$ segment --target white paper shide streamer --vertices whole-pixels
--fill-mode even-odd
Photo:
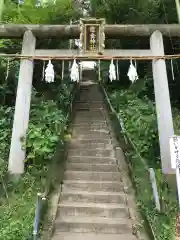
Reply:
[[[127,75],[128,76],[130,81],[133,83],[137,80],[138,80],[138,76],[137,71],[135,66],[133,64],[131,59],[129,69]]]
[[[70,75],[71,81],[75,82],[79,82],[79,69],[78,64],[77,64],[75,59],[74,58],[73,65],[72,66]]]
[[[80,50],[82,47],[82,45],[79,39],[75,39],[75,44]]]
[[[54,82],[54,67],[51,62],[51,60],[49,60],[47,67],[45,70],[45,81],[49,83]]]
[[[115,66],[113,62],[113,58],[111,61],[111,63],[109,67],[109,78],[111,82],[114,80],[116,80],[116,70]]]

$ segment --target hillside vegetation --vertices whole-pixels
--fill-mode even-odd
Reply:
[[[32,233],[37,192],[43,192],[46,185],[46,181],[51,162],[59,142],[63,145],[64,138],[68,121],[67,110],[71,100],[73,86],[69,81],[68,63],[65,64],[65,78],[63,83],[61,77],[61,61],[53,61],[56,74],[56,82],[49,85],[42,81],[43,61],[35,61],[32,98],[29,128],[27,135],[27,147],[26,170],[19,182],[14,182],[9,179],[7,173],[7,168],[16,93],[20,60],[0,58],[0,149],[1,153],[0,160],[0,233],[0,239],[7,240],[27,239]],[[157,239],[165,240],[173,239],[175,231],[176,205],[176,197],[168,186],[161,173],[156,116],[151,64],[146,61],[137,62],[140,79],[132,86],[127,77],[127,71],[129,64],[129,60],[125,61],[119,61],[120,82],[111,84],[104,84],[107,90],[113,106],[119,116],[124,120],[126,132],[138,151],[130,150],[126,153],[133,167],[137,191],[137,199],[143,213],[151,224]],[[106,22],[110,24],[124,24],[177,23],[176,8],[174,1],[166,0],[128,0],[91,0],[91,16],[106,18]],[[71,0],[58,0],[54,3],[50,2],[43,6],[36,7],[34,1],[26,0],[24,4],[19,5],[14,1],[6,0],[2,16],[1,23],[44,24],[69,24],[70,20],[78,20],[82,14],[74,8]],[[180,71],[179,60],[173,60],[175,80],[173,79],[169,60],[167,64],[171,101],[173,109],[175,132],[180,134],[180,96],[179,92],[180,86]],[[116,40],[106,40],[106,47],[111,48],[130,48],[140,49],[149,47],[149,38],[124,38]],[[162,208],[162,213],[157,212],[154,207],[148,173],[144,171],[144,167],[140,160],[140,156],[145,160],[147,165],[155,169]],[[6,53],[20,53],[22,40],[0,39],[0,51]],[[38,40],[37,44],[38,48],[69,48],[69,41],[60,39],[56,40],[46,39],[48,40]],[[180,43],[178,38],[164,38],[165,52],[171,54],[178,53]],[[105,68],[101,76],[107,76],[109,70]],[[7,68],[9,64],[9,72],[7,76]]]

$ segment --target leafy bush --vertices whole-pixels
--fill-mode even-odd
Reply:
[[[70,106],[72,96],[73,84],[63,84],[59,87],[56,87],[56,91],[57,92],[53,91],[55,100],[48,100],[42,99],[39,101],[35,100],[35,103],[32,105],[30,117],[30,121],[27,136],[27,143],[26,147],[27,151],[27,156],[26,161],[35,164],[39,163],[44,165],[44,161],[51,159],[53,155],[55,147],[64,133],[67,127],[67,123],[68,119],[67,112]]]
[[[68,110],[71,104],[73,85],[71,84],[64,84],[53,90],[53,94],[52,99],[46,99],[43,95],[33,91],[33,100],[30,115],[30,121],[27,136],[27,158],[28,168],[18,183],[11,182],[3,179],[5,174],[5,169],[7,172],[7,163],[11,133],[13,110],[13,108],[8,108],[2,107],[0,110],[1,116],[0,125],[1,129],[0,130],[1,168],[1,178],[3,181],[2,187],[0,184],[2,194],[0,198],[0,224],[1,234],[0,239],[7,240],[28,239],[32,231],[34,214],[35,210],[36,194],[43,191],[46,183],[47,171],[48,167],[52,160],[52,157],[59,141],[63,144],[64,136],[67,127],[68,117]]]
[[[31,112],[31,120],[29,126],[27,137],[27,152],[28,152],[26,161],[29,161],[34,164],[37,164],[37,160],[40,163],[44,163],[44,160],[49,160],[52,156],[54,152],[54,149],[58,142],[62,132],[66,129],[66,124],[67,120],[66,117],[61,109],[58,109],[58,106],[56,102],[50,100],[46,101],[42,100],[37,104],[33,104]]]
[[[12,122],[13,118],[14,108],[0,106],[0,117],[1,115],[0,122],[0,153],[1,151],[0,160],[0,175],[3,179],[4,174],[7,169],[7,163],[6,159],[8,158],[10,142],[11,138],[11,132]]]
[[[152,102],[147,99],[140,100],[132,91],[114,91],[112,95],[110,96],[112,103],[115,108],[117,112],[119,117],[123,119],[125,126],[128,132],[131,136],[132,141],[136,143],[136,147],[142,156],[148,159],[148,163],[150,166],[155,165],[160,161],[158,161],[159,155],[159,148],[157,134],[158,134],[156,116],[154,106]]]

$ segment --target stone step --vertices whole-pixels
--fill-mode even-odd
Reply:
[[[73,135],[71,138],[72,141],[81,141],[79,140],[83,141],[81,140],[85,141],[83,140],[94,142],[100,142],[109,141],[107,140],[111,141],[110,135],[107,135],[107,137],[103,136],[98,135],[100,136],[88,135],[87,133],[86,135],[82,134],[75,134],[77,135]]]
[[[137,240],[139,239],[135,236],[131,234],[105,234],[87,233],[77,233],[63,232],[59,232],[53,236],[52,240]]]
[[[94,128],[85,128],[81,127],[83,128],[74,128],[73,131],[74,134],[88,134],[89,136],[89,134],[93,135],[91,134],[95,135],[93,134],[98,135],[105,135],[105,136],[109,135],[110,131],[109,133],[108,127],[105,131],[105,129],[101,129],[97,128],[98,129]]]
[[[92,113],[93,114],[99,116],[104,116],[105,112],[103,107],[98,107],[100,108],[94,107],[93,108],[90,104],[89,107],[84,108],[83,107],[81,111],[78,111],[76,112],[77,116],[84,115],[86,115],[86,113],[90,115],[90,117]]]
[[[101,107],[99,106],[104,106],[104,102],[102,101],[94,101],[91,99],[92,100],[88,99],[85,99],[86,96],[87,98],[87,93],[85,97],[84,95],[84,99],[79,101],[76,101],[76,105],[78,106],[81,105],[79,106],[83,105],[88,104],[92,107],[95,106]]]
[[[85,100],[81,100],[81,99],[76,101],[77,104],[82,103],[88,103],[92,105],[95,104],[104,104],[103,100],[101,100],[97,99],[99,100],[95,99],[97,100],[93,99],[95,100],[91,99],[92,100],[88,99],[87,100],[87,96],[86,92],[84,96],[86,97],[86,99]]]
[[[89,138],[91,139],[76,139],[72,137],[70,143],[71,144],[75,144],[73,143],[78,144],[112,144],[111,140],[110,138],[106,139],[102,138],[104,139],[101,138],[101,139],[96,138],[94,139]]]
[[[76,102],[76,106],[84,106],[89,105],[91,107],[95,107],[93,106],[98,107],[100,107],[98,108],[103,107],[104,107],[104,103],[101,101],[97,102],[93,102],[92,100],[85,101],[85,100],[81,102]]]
[[[83,163],[68,163],[66,167],[66,170],[73,171],[82,171],[99,172],[112,172],[117,173],[118,171],[117,165],[115,164],[99,164],[93,163],[95,164]]]
[[[75,117],[73,123],[76,124],[80,124],[84,125],[82,124],[86,123],[90,125],[95,124],[93,125],[100,124],[104,124],[106,123],[106,119],[101,117],[95,117],[95,116],[93,117],[89,116],[89,117],[87,116],[85,117]]]
[[[76,112],[76,116],[83,116],[81,115],[85,116],[89,115],[90,116],[94,115],[97,116],[105,116],[105,112],[103,108],[102,107],[100,108],[92,108],[89,104],[89,107],[87,108],[82,109],[84,110],[78,111]]]
[[[91,120],[95,120],[98,121],[96,120],[102,121],[106,120],[106,116],[105,114],[100,112],[102,110],[96,111],[98,110],[90,110],[86,111],[88,110],[84,111],[86,110],[79,112],[75,115],[73,116],[75,116],[74,119],[81,119],[83,121],[89,120],[93,121]]]
[[[111,137],[109,133],[93,132],[95,133],[89,132],[74,132],[73,130],[72,134],[72,138],[81,139],[105,139],[103,138],[107,139]]]
[[[96,132],[100,132],[109,133],[109,130],[108,126],[104,127],[105,128],[101,128],[94,126],[90,126],[86,125],[88,126],[84,126],[78,125],[80,126],[76,126],[73,130],[76,132],[82,132],[83,131],[88,132],[86,131],[90,132],[89,131],[93,133]]]
[[[85,106],[80,106],[74,107],[75,112],[78,114],[89,113],[87,114],[94,113],[92,114],[99,113],[97,114],[101,113],[104,117],[105,115],[104,108],[99,106],[100,107],[96,106],[92,107],[93,106],[85,105],[87,106],[83,105]]]
[[[110,150],[104,150],[106,149],[101,150],[97,149],[96,150],[84,148],[85,149],[78,150],[80,149],[69,149],[68,153],[68,157],[75,156],[82,156],[86,157],[87,156],[92,157],[90,156],[95,157],[108,157],[113,158],[114,156],[114,151]]]
[[[124,187],[122,183],[123,182],[115,181],[103,181],[99,182],[95,181],[83,181],[81,180],[77,181],[65,180],[63,183],[63,189],[61,190],[65,191],[68,190],[68,192],[71,188],[71,190],[92,191],[104,191],[120,192],[124,191]]]
[[[114,164],[116,163],[116,159],[115,158],[103,157],[88,157],[76,156],[72,156],[67,158],[67,162],[76,163],[88,163],[92,164],[90,163],[103,164]]]
[[[106,120],[104,115],[99,114],[90,112],[88,112],[85,114],[86,113],[75,115],[75,120],[86,121],[88,122],[93,121],[99,121],[97,120],[101,121]]]
[[[83,130],[78,131],[80,130],[75,131],[77,130],[73,130],[72,133],[72,137],[74,138],[78,138],[76,139],[83,137],[85,139],[97,139],[95,138],[103,139],[103,138],[107,139],[111,137],[110,134],[110,132],[103,132],[97,131],[85,130],[81,131]]]
[[[82,112],[84,111],[85,113],[86,111],[89,112],[90,110],[90,108],[88,104],[84,105],[86,104],[82,105],[76,106],[74,108],[75,112],[79,112],[77,113]]]
[[[90,101],[85,100],[81,101],[83,100],[78,100],[77,99],[76,104],[84,104],[88,103],[92,105],[100,105],[100,104],[104,106],[104,102],[102,101],[94,101],[92,100]]]
[[[111,233],[116,234],[132,233],[132,225],[131,220],[124,218],[112,218],[106,218],[90,217],[64,216],[56,219],[55,225],[55,229],[56,231],[65,232],[90,233]]]
[[[87,111],[85,110],[92,111],[96,111],[100,110],[100,111],[104,112],[104,105],[100,103],[100,104],[93,103],[95,104],[87,103],[82,103],[80,104],[76,104],[76,106],[74,107],[77,111],[78,113],[84,110]]]
[[[82,120],[86,119],[89,120],[87,119],[95,120],[93,119],[98,120],[105,120],[105,115],[103,111],[99,110],[100,111],[97,111],[93,110],[95,111],[89,110],[87,111],[80,111],[75,114],[75,119],[82,119]]]
[[[75,125],[76,126],[81,124],[82,125],[87,125],[85,126],[89,125],[102,126],[107,126],[107,121],[103,119],[99,120],[89,119],[92,120],[88,122],[86,121],[77,122],[73,121],[73,125]],[[73,119],[76,120],[76,118]]]
[[[87,124],[92,125],[105,125],[106,124],[107,126],[106,120],[102,119],[97,120],[99,119],[91,119],[87,120],[89,119],[83,119],[85,120],[81,119],[75,118],[73,122],[74,124],[89,125]]]
[[[93,179],[93,181],[122,181],[121,178],[121,176],[119,172],[100,172],[82,171],[65,171],[64,175],[64,179],[67,180],[83,180],[88,181]]]
[[[81,92],[83,99],[76,100],[78,101],[75,103],[79,104],[83,104],[87,103],[91,105],[91,106],[94,105],[98,105],[102,104],[103,105],[104,103],[102,98],[98,99],[100,98],[96,99],[93,99],[93,95],[92,97],[90,93],[89,95],[89,92],[84,92],[84,95],[83,92]]]
[[[109,204],[95,203],[85,203],[79,202],[81,203],[75,202],[60,203],[58,205],[57,215],[57,219],[60,215],[60,217],[68,216],[87,217],[94,217],[113,218],[130,218],[128,209],[126,205],[117,204],[113,204],[107,203]]]
[[[107,192],[98,191],[96,192],[80,191],[75,191],[71,190],[71,191],[62,192],[60,200],[62,201],[60,202],[83,202],[83,203],[87,202],[100,203],[112,203],[125,204],[126,202],[126,195],[125,193]]]
[[[93,127],[101,129],[102,128],[107,127],[107,123],[105,122],[101,123],[97,122],[75,122],[77,123],[73,122],[72,126],[73,128],[80,127]]]
[[[75,108],[79,114],[81,111],[95,111],[99,112],[97,111],[105,112],[104,110],[104,106],[103,104],[99,104],[93,103],[95,104],[87,103],[84,103],[80,104],[76,104]]]
[[[68,149],[86,149],[84,148],[96,150],[98,149],[101,150],[107,149],[105,150],[113,150],[113,147],[111,143],[110,144],[104,143],[91,143],[90,141],[90,143],[86,141],[87,142],[82,142],[81,140],[80,144],[78,141],[74,142],[76,141],[72,142],[72,140],[69,144]]]
[[[95,117],[93,118],[89,118],[91,117],[87,118],[81,119],[83,118],[77,118],[74,120],[74,124],[81,124],[83,126],[84,124],[95,125],[101,125],[106,124],[107,127],[107,124],[105,120],[105,119],[100,118],[102,119],[96,119]]]

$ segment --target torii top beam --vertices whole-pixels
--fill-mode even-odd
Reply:
[[[22,38],[26,30],[31,30],[36,37],[41,39],[44,38],[70,38],[74,39],[75,38],[79,38],[80,33],[80,29],[79,25],[40,25],[20,24],[0,24],[0,38]],[[145,36],[143,37],[149,36],[158,29],[164,36],[171,37],[176,37],[180,36],[180,24],[158,24],[136,25],[117,25],[105,25],[105,34],[107,38],[116,39],[122,36]]]

